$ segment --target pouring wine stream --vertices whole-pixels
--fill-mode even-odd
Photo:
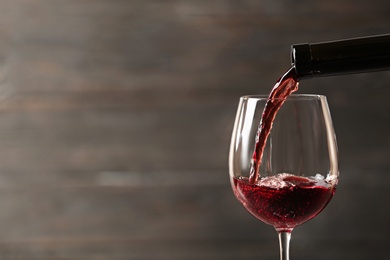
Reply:
[[[295,68],[291,67],[277,82],[274,86],[269,95],[268,100],[265,106],[259,126],[258,130],[256,134],[255,145],[254,151],[252,156],[249,180],[250,183],[253,184],[257,182],[259,177],[260,177],[259,170],[265,146],[269,135],[272,128],[273,122],[275,118],[278,111],[281,107],[290,94],[298,90],[299,81],[298,80],[295,73]]]

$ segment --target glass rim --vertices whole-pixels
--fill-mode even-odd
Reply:
[[[290,99],[292,99],[297,100],[295,99],[302,100],[317,100],[326,99],[326,97],[325,95],[317,94],[292,94],[286,98],[286,101]],[[260,100],[267,100],[269,99],[269,95],[265,94],[260,94],[258,95],[245,95],[240,97],[241,100],[247,100],[251,99]],[[274,100],[283,99],[281,98],[275,98]]]

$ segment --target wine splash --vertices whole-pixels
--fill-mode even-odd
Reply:
[[[298,86],[299,82],[295,72],[295,68],[292,67],[277,81],[268,97],[257,132],[255,142],[255,146],[254,151],[252,157],[249,181],[252,184],[256,183],[259,177],[259,170],[261,162],[264,149],[275,118],[278,111],[285,101],[289,95],[298,90]]]

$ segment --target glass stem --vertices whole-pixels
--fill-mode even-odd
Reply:
[[[278,233],[280,249],[280,260],[289,260],[289,249],[291,236],[291,232],[283,231],[279,232]]]

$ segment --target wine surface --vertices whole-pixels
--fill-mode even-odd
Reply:
[[[234,193],[237,198],[249,212],[262,221],[275,227],[277,231],[284,231],[291,232],[294,227],[303,223],[313,218],[323,210],[330,200],[335,192],[336,186],[335,182],[323,179],[325,178],[318,174],[316,176],[307,178],[284,173],[268,177],[261,177],[253,185],[247,177],[239,177],[233,179],[233,187]]]
[[[278,111],[285,101],[289,95],[298,90],[298,80],[296,76],[294,67],[292,67],[277,81],[268,97],[268,100],[263,111],[262,117],[260,122],[256,136],[254,152],[253,152],[250,172],[249,179],[250,183],[254,183],[258,180],[259,176],[259,169],[261,162],[264,149],[268,137],[272,127],[273,122]]]

